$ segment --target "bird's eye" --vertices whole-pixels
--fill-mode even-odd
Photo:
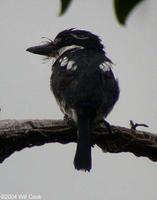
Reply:
[[[73,38],[71,35],[69,35],[65,37],[65,41],[70,42],[74,39]]]

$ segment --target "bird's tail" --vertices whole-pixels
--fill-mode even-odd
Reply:
[[[92,131],[93,121],[91,117],[88,112],[87,113],[83,113],[79,116],[78,114],[78,133],[76,155],[75,153],[74,164],[75,168],[78,170],[90,171],[92,166],[91,149],[91,135]]]

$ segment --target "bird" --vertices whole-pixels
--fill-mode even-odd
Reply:
[[[50,80],[50,87],[59,106],[65,117],[66,121],[77,128],[77,145],[74,160],[74,166],[76,170],[90,171],[92,167],[92,157],[91,153],[92,143],[92,133],[96,125],[100,122],[104,122],[104,124],[107,128],[108,132],[112,134],[109,123],[105,119],[112,109],[119,98],[120,90],[118,81],[112,70],[113,63],[106,55],[104,46],[100,37],[87,30],[82,30],[74,28],[69,28],[58,33],[54,40],[49,40],[45,43],[38,46],[34,46],[27,49],[28,52],[45,56],[53,59],[52,70],[52,74]]]

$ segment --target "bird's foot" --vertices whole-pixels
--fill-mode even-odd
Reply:
[[[71,118],[67,117],[69,116],[65,114],[64,116],[64,120],[66,124],[72,127],[76,127],[75,123],[74,122]]]
[[[103,119],[102,119],[98,121],[97,120],[95,128],[99,128],[97,129],[102,128],[106,128],[108,133],[111,134],[113,134],[113,132],[112,132],[110,123]]]

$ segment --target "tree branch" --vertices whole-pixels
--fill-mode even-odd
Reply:
[[[77,142],[77,129],[70,127],[62,120],[1,120],[0,123],[0,164],[9,156],[16,151],[20,151],[26,147],[30,147],[42,145],[46,143],[58,142],[59,143],[66,144],[72,142]],[[105,152],[116,153],[125,152],[129,152],[133,153],[137,156],[143,156],[147,157],[153,161],[157,161],[157,135],[148,132],[140,131],[135,130],[117,126],[111,126],[112,130],[112,134],[108,134],[106,128],[102,127],[98,127],[94,129],[93,136],[93,144],[98,146]]]

